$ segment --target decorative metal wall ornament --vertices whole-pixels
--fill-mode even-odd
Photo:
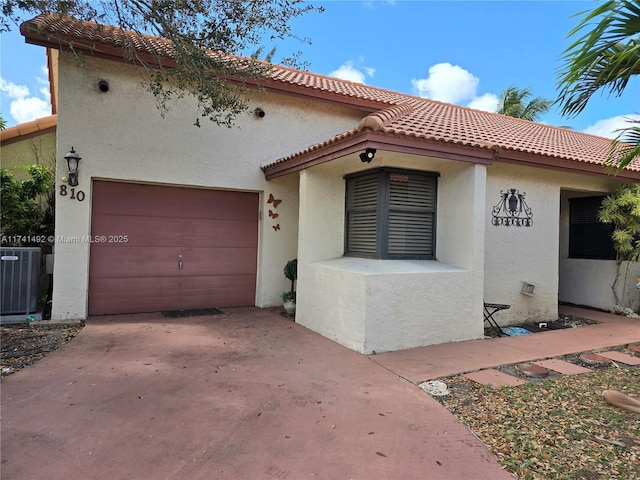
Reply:
[[[281,199],[276,199],[272,193],[270,193],[267,202],[267,204],[271,204],[273,205],[273,209],[276,209],[282,201]],[[279,217],[279,214],[275,213],[272,209],[269,209],[268,212],[269,217],[274,220]],[[280,225],[279,223],[277,224],[272,226],[272,227],[276,233],[280,230]]]
[[[532,212],[531,208],[527,205],[524,198],[526,194],[525,192],[520,193],[517,189],[513,188],[500,192],[501,197],[499,203],[492,208],[492,225],[497,226],[504,226],[529,227],[533,225]]]
[[[274,199],[276,198],[272,195],[274,194],[270,194],[267,203],[272,204],[273,204],[274,208],[277,208],[278,206],[282,201],[281,199]]]

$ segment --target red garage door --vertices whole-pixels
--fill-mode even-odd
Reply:
[[[255,305],[259,199],[256,193],[236,192],[97,181],[93,183],[92,240],[90,255],[89,315],[180,310],[232,306]]]

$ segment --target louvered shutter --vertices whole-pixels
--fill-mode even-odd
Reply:
[[[616,258],[616,254],[611,237],[613,230],[613,225],[599,222],[598,213],[601,207],[603,196],[583,197],[570,199],[570,221],[569,244],[569,258],[598,259],[608,259],[612,260]]]
[[[394,259],[435,259],[435,231],[437,188],[437,175],[432,173],[381,168],[376,170],[352,175],[346,178],[346,242],[345,251],[346,255]]]
[[[364,176],[347,179],[347,242],[346,249],[348,254],[371,256],[377,256],[377,224],[378,216],[377,212],[378,188],[378,174],[373,174]]]
[[[418,257],[431,257],[434,253],[434,227],[436,199],[436,177],[402,173],[390,173],[388,177],[389,204],[388,209],[388,241],[387,252],[389,256]]]

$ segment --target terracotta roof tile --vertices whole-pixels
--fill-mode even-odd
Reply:
[[[358,127],[291,155],[263,165],[264,169],[306,156],[314,152],[357,136],[367,130],[399,137],[414,138],[418,141],[426,141],[446,143],[497,151],[499,156],[508,157],[510,152],[520,152],[524,154],[542,156],[552,159],[565,160],[576,169],[576,162],[585,164],[602,165],[609,152],[611,139],[576,132],[568,129],[550,126],[505,116],[423,99],[413,101],[384,109],[370,114],[361,120]],[[636,161],[628,170],[640,172],[640,161]]]
[[[570,130],[430,100],[374,87],[275,65],[268,71],[267,88],[275,88],[339,103],[347,103],[365,110],[369,115],[363,118],[358,127],[292,155],[264,165],[265,169],[345,141],[366,131],[422,142],[435,142],[496,151],[501,156],[520,153],[540,157],[543,164],[545,158],[563,160],[575,167],[580,164],[602,165],[609,151],[610,140]],[[73,41],[75,49],[81,47],[89,51],[99,51],[107,46],[121,47],[109,50],[111,55],[125,55],[120,48],[125,45],[133,46],[142,54],[159,54],[171,59],[172,51],[171,43],[165,39],[83,21],[68,17],[42,15],[22,24],[21,31],[28,41],[54,48],[61,48],[61,43]],[[628,172],[640,172],[640,160],[627,168]]]
[[[423,101],[413,111],[400,117],[385,127],[387,132],[413,136],[420,138],[473,145],[493,145],[503,149],[594,163],[601,163],[606,156],[611,140],[580,133],[566,129],[549,126],[505,116],[432,101]]]
[[[145,35],[131,31],[124,31],[116,27],[78,20],[72,17],[49,14],[42,14],[22,24],[20,28],[22,34],[27,38],[39,38],[53,36],[59,40],[73,40],[84,41],[76,46],[79,48],[88,46],[87,41],[99,44],[104,44],[119,47],[133,47],[136,51],[172,57],[173,46],[169,40],[160,37]]]
[[[57,115],[53,115],[43,117],[27,122],[22,123],[5,129],[0,132],[0,138],[2,144],[15,142],[25,138],[55,130],[57,126]]]

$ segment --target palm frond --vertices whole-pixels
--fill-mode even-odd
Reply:
[[[497,113],[517,118],[533,121],[539,120],[542,115],[548,112],[554,101],[546,99],[541,97],[537,97],[528,102],[526,101],[531,95],[531,91],[527,88],[520,89],[514,86],[511,86],[502,91],[497,112]]]
[[[625,128],[616,130],[618,133],[617,137],[611,143],[605,164],[610,173],[616,171],[618,172],[631,165],[636,164],[640,165],[640,120],[628,120],[628,122],[635,125]]]
[[[557,101],[561,106],[562,115],[575,116],[583,110],[593,94],[601,90],[607,91],[611,94],[620,95],[626,87],[631,77],[640,73],[640,3],[636,0],[609,0],[590,12],[583,12],[579,14],[584,16],[575,28],[569,33],[570,37],[580,36],[563,52],[564,68],[559,75],[559,85],[560,93]]]

